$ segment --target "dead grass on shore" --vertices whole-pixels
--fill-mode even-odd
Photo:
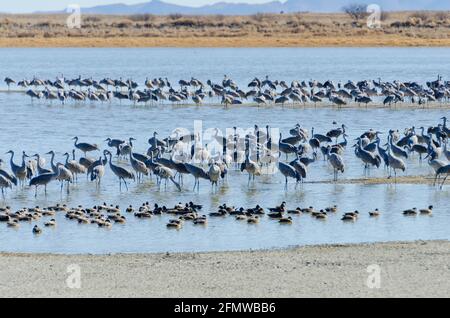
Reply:
[[[189,16],[177,15],[161,16],[145,15],[123,16],[88,15],[83,16],[81,29],[67,29],[65,15],[0,15],[0,47],[7,47],[265,47],[269,46],[278,47],[361,46],[450,46],[450,14],[446,12],[396,12],[383,15],[382,29],[369,29],[363,20],[355,21],[343,13],[335,14],[299,13],[295,14],[260,14],[249,16]]]

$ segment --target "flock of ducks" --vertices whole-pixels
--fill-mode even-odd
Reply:
[[[61,192],[65,184],[68,192],[71,184],[77,182],[80,175],[85,175],[99,187],[108,166],[119,182],[119,189],[122,190],[122,184],[128,189],[128,181],[133,180],[140,184],[144,182],[146,176],[156,176],[156,184],[160,188],[163,180],[167,189],[168,180],[181,192],[183,185],[183,176],[189,175],[194,178],[194,189],[199,190],[201,178],[210,182],[214,191],[219,187],[219,181],[225,182],[230,168],[248,174],[248,184],[255,181],[256,177],[278,170],[285,179],[285,189],[292,178],[297,184],[305,181],[309,170],[321,155],[333,170],[334,181],[338,181],[338,174],[346,171],[344,155],[349,142],[347,126],[334,123],[334,127],[322,135],[312,128],[311,132],[298,124],[290,129],[288,137],[274,135],[268,125],[265,130],[255,125],[254,130],[243,133],[234,127],[231,134],[223,136],[217,128],[211,142],[213,147],[203,146],[198,134],[187,134],[177,130],[169,136],[160,140],[156,131],[148,141],[149,147],[145,153],[135,152],[135,138],[125,140],[108,138],[104,142],[108,149],[101,151],[101,147],[95,143],[79,142],[79,137],[74,137],[73,150],[63,154],[64,162],[55,162],[56,154],[53,150],[45,154],[50,156],[50,167],[46,169],[44,156],[37,154],[30,156],[23,150],[20,163],[16,163],[14,150],[6,153],[10,155],[9,163],[11,171],[5,169],[3,160],[0,159],[0,188],[4,196],[4,190],[15,185],[23,188],[26,183],[34,190],[37,197],[39,187],[43,187],[46,195],[48,184],[54,181],[60,182]],[[371,130],[365,132],[355,139],[354,154],[364,167],[364,174],[368,175],[370,170],[384,166],[388,171],[388,178],[394,177],[396,182],[398,171],[406,171],[408,160],[413,160],[413,154],[421,161],[426,159],[430,167],[435,173],[435,185],[442,176],[441,190],[450,173],[450,152],[447,147],[450,131],[447,125],[447,117],[442,117],[442,123],[427,128],[408,127],[404,131],[390,130],[387,134],[387,142],[383,145],[381,141],[382,132]],[[123,163],[128,165],[120,165],[113,161],[113,153]],[[100,152],[97,158],[86,155],[94,152]],[[77,161],[76,150],[84,154]]]
[[[234,217],[236,221],[246,222],[250,224],[258,224],[263,216],[282,224],[291,224],[295,221],[292,216],[306,214],[318,220],[326,220],[330,214],[336,214],[339,210],[337,204],[318,211],[313,207],[302,208],[298,207],[291,210],[287,208],[286,202],[282,202],[278,207],[265,209],[258,205],[253,208],[237,208],[224,204],[219,207],[217,211],[207,214],[199,214],[204,206],[191,202],[184,204],[180,203],[171,208],[155,204],[152,207],[148,201],[136,209],[131,205],[124,210],[118,205],[109,205],[105,203],[87,209],[81,205],[74,208],[59,204],[45,208],[36,207],[32,208],[24,208],[13,212],[9,206],[0,209],[0,223],[6,223],[7,227],[18,228],[21,222],[37,222],[43,218],[48,218],[42,222],[44,227],[53,228],[57,226],[56,215],[64,212],[65,219],[82,224],[92,224],[102,228],[110,228],[115,224],[124,224],[128,221],[125,215],[132,215],[139,219],[149,219],[155,216],[164,215],[170,215],[174,217],[165,224],[168,229],[181,229],[186,221],[196,225],[208,225],[208,218],[215,218]],[[433,205],[421,210],[414,208],[403,211],[403,215],[407,216],[424,215],[433,215]],[[361,214],[357,211],[343,213],[341,220],[345,222],[349,221],[356,222]],[[36,224],[31,231],[35,234],[41,234],[44,230]],[[381,212],[377,209],[367,213],[372,218],[380,216]]]
[[[450,94],[450,82],[442,80],[441,75],[434,81],[430,81],[423,85],[417,82],[370,80],[354,81],[350,80],[345,83],[328,80],[323,82],[318,80],[302,81],[295,80],[289,83],[283,80],[272,80],[267,75],[265,79],[255,78],[249,82],[246,88],[240,88],[234,80],[225,75],[221,82],[213,82],[209,79],[205,83],[198,79],[194,78],[187,80],[182,79],[178,81],[179,87],[176,89],[167,78],[145,79],[144,88],[140,88],[139,84],[131,79],[116,79],[106,78],[99,80],[79,77],[74,79],[68,79],[63,76],[59,77],[54,80],[34,78],[30,80],[25,79],[18,82],[9,77],[4,79],[9,89],[13,84],[26,89],[26,94],[32,99],[58,100],[63,104],[70,100],[76,101],[107,102],[114,99],[123,100],[128,100],[134,103],[160,103],[169,102],[173,104],[186,104],[193,103],[197,105],[216,100],[226,106],[247,103],[254,103],[258,105],[313,104],[329,102],[333,105],[340,107],[353,102],[366,105],[378,102],[389,106],[404,102],[426,106],[427,103],[448,101]]]

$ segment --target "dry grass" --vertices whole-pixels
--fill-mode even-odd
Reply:
[[[287,14],[259,14],[251,16],[185,16],[181,15],[159,16],[150,15],[114,16],[83,16],[81,29],[70,29],[65,26],[66,15],[0,15],[0,47],[41,47],[45,46],[64,47],[151,47],[160,46],[187,47],[191,46],[208,47],[259,47],[272,46],[276,47],[333,46],[450,46],[450,14],[446,12],[396,12],[383,15],[382,29],[371,29],[367,27],[364,20],[356,21],[344,14],[315,14],[309,13]]]

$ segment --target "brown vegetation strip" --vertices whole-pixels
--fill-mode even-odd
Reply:
[[[381,36],[379,37],[353,37],[331,38],[267,38],[259,37],[225,38],[208,37],[198,38],[144,38],[134,37],[112,38],[76,38],[70,37],[48,38],[0,38],[0,46],[5,48],[12,47],[87,47],[135,47],[139,48],[152,47],[233,47],[331,47],[384,47],[388,46],[395,47],[446,47],[450,46],[450,39],[419,39]]]
[[[83,15],[81,29],[69,29],[66,25],[66,15],[0,15],[0,47],[362,47],[393,46],[401,47],[420,46],[450,46],[450,14],[446,12],[397,12],[383,14],[382,29],[371,29],[367,27],[365,19],[354,19],[345,14],[328,14],[308,13],[286,14],[260,14],[249,16],[184,16],[180,15],[160,16],[146,15],[124,16],[101,16]]]

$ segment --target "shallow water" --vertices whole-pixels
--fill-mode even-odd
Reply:
[[[155,217],[150,220],[139,220],[129,215],[127,225],[116,225],[110,230],[100,229],[93,225],[80,225],[65,220],[63,215],[57,216],[57,229],[44,229],[44,233],[36,238],[31,233],[32,224],[23,223],[17,231],[0,224],[0,252],[96,253],[233,250],[278,247],[307,244],[427,239],[449,239],[450,213],[450,185],[440,191],[429,185],[403,185],[303,184],[296,189],[292,183],[284,191],[284,181],[280,174],[260,177],[248,188],[247,175],[232,170],[217,194],[213,193],[209,184],[201,180],[200,192],[192,192],[193,179],[185,176],[183,192],[179,193],[173,186],[158,191],[153,180],[147,179],[144,184],[129,184],[129,191],[120,192],[117,180],[108,168],[99,191],[82,176],[69,195],[60,193],[58,183],[49,185],[47,198],[40,190],[37,200],[32,189],[14,189],[9,191],[1,205],[10,205],[15,208],[66,203],[72,206],[80,204],[91,206],[105,201],[125,208],[128,204],[139,205],[145,201],[171,206],[179,202],[193,201],[204,205],[204,214],[215,211],[221,203],[252,208],[256,203],[268,208],[286,200],[290,208],[310,206],[321,208],[337,204],[341,210],[324,221],[318,221],[307,215],[294,217],[294,224],[286,227],[264,217],[258,225],[241,224],[233,218],[211,219],[206,227],[196,227],[187,222],[180,231],[168,231],[165,226],[168,216]],[[450,50],[445,49],[24,49],[2,49],[0,53],[0,68],[3,74],[17,79],[37,77],[53,78],[63,72],[65,77],[130,77],[141,82],[147,77],[167,77],[173,81],[193,76],[218,81],[227,73],[240,84],[246,83],[255,76],[285,79],[329,79],[338,80],[376,78],[424,81],[435,79],[438,73],[448,78]],[[155,130],[165,137],[177,126],[193,130],[194,120],[203,120],[203,129],[218,127],[223,130],[234,126],[249,128],[256,124],[263,128],[267,123],[286,134],[297,122],[308,128],[316,127],[316,132],[324,133],[333,127],[332,122],[345,123],[349,128],[350,141],[371,128],[386,132],[390,129],[436,125],[441,117],[450,113],[447,109],[418,110],[398,109],[348,109],[314,108],[244,107],[225,109],[220,107],[134,106],[120,103],[104,104],[59,105],[40,102],[32,104],[19,94],[0,94],[1,115],[0,157],[8,163],[9,157],[3,153],[11,149],[19,153],[24,150],[31,154],[55,150],[58,161],[63,161],[62,154],[73,149],[72,137],[77,135],[81,140],[105,145],[104,138],[136,138],[136,151],[145,152],[148,147],[147,140]],[[348,169],[341,178],[363,178],[363,167],[349,146],[344,157]],[[320,159],[310,167],[307,181],[332,180],[332,170]],[[413,156],[407,163],[406,175],[426,175],[431,173],[430,167]],[[434,216],[403,217],[401,210],[416,206],[422,209],[430,204],[435,206]],[[340,220],[341,213],[357,209],[363,214],[356,223],[344,224]],[[366,212],[378,208],[383,212],[378,219],[370,219]],[[386,176],[386,171],[382,168],[371,172],[371,177]]]

